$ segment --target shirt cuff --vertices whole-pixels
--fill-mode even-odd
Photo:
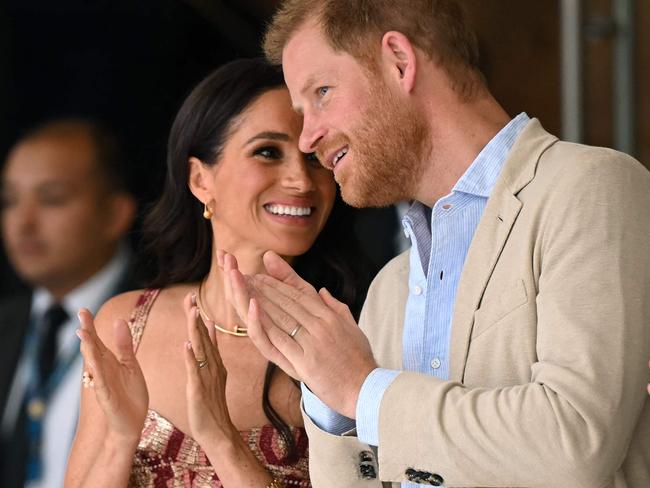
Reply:
[[[360,441],[370,445],[378,446],[379,442],[379,411],[382,398],[384,393],[388,387],[400,373],[400,371],[376,368],[368,376],[363,384],[359,394],[356,410],[357,436]]]
[[[330,408],[324,403],[303,383],[301,383],[302,399],[304,411],[314,423],[322,430],[334,435],[341,435],[355,428],[355,421],[338,413]]]

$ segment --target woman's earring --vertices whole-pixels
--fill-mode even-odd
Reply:
[[[207,203],[204,203],[204,208],[203,217],[208,220],[209,220],[213,217],[213,213],[212,211],[209,207]]]

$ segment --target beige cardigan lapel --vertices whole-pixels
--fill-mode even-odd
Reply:
[[[557,138],[547,133],[537,119],[532,119],[517,139],[506,161],[494,187],[472,241],[461,275],[455,304],[452,324],[450,362],[450,380],[462,382],[471,333],[474,321],[474,313],[478,307],[488,282],[522,206],[521,201],[516,197],[517,193],[533,179],[538,161],[541,155],[548,147],[557,142]]]

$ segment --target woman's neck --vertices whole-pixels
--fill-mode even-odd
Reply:
[[[200,300],[206,314],[220,326],[233,329],[235,325],[242,325],[237,313],[227,300],[224,280],[226,272],[218,262],[216,248],[213,252],[210,270],[207,276],[203,279]],[[262,258],[265,251],[261,250],[224,250],[236,257],[238,270],[245,275],[251,276],[258,273],[266,273]]]

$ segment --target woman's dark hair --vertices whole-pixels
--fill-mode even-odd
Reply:
[[[168,145],[166,179],[163,193],[145,218],[143,226],[144,255],[152,258],[149,268],[154,270],[153,278],[147,281],[151,288],[160,288],[177,283],[200,281],[209,273],[212,253],[212,230],[209,220],[202,218],[203,206],[190,191],[188,183],[189,172],[188,159],[195,156],[205,164],[217,164],[234,122],[258,97],[267,91],[285,86],[281,70],[260,59],[243,59],[228,63],[212,73],[194,88],[182,105],[172,125]],[[352,230],[353,209],[343,204],[338,194],[330,217],[314,244],[305,254],[294,259],[294,269],[316,288],[327,287],[333,295],[349,305],[357,317],[370,280],[371,270],[359,249]],[[295,455],[295,444],[289,428],[269,403],[268,393],[276,365],[269,363],[265,376],[263,399],[263,409],[272,424],[279,430],[287,444],[290,458]]]

